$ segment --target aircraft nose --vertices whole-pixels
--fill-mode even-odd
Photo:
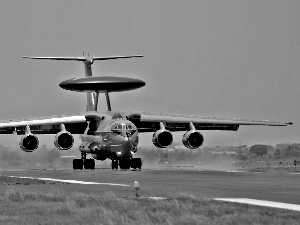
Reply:
[[[124,137],[125,142],[124,143],[124,147],[125,147],[127,151],[132,151],[133,147],[134,147],[132,142],[130,138],[130,137],[127,136],[126,138]]]

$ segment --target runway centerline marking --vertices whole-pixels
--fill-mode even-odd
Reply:
[[[298,211],[300,211],[300,205],[294,204],[285,203],[270,201],[261,200],[244,198],[214,198],[214,200],[221,201],[239,203],[253,205],[260,206],[276,208],[283,209]]]
[[[67,180],[59,179],[47,178],[43,178],[27,177],[10,176],[7,177],[17,178],[32,179],[33,179],[49,181],[61,182],[65,183],[82,184],[92,184],[103,185],[116,186],[129,187],[130,185],[125,184],[109,183],[93,182],[80,181],[74,180]]]

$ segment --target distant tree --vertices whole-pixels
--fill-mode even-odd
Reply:
[[[282,154],[283,156],[288,158],[293,157],[300,157],[300,148],[298,146],[294,146],[290,145],[291,146],[288,146],[283,149],[282,150]]]
[[[280,149],[276,149],[274,153],[273,154],[274,157],[277,158],[281,158],[281,153]]]
[[[266,145],[256,144],[258,145],[254,145],[250,147],[250,154],[254,154],[258,156],[260,156],[267,155],[268,153],[268,146]]]

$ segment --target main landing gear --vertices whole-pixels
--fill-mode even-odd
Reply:
[[[94,159],[86,159],[86,153],[82,152],[81,155],[81,159],[74,159],[73,162],[73,169],[78,169],[82,170],[83,168],[85,169],[89,169],[94,170],[95,168],[95,163]]]
[[[131,169],[129,168],[137,169],[141,169],[142,165],[142,162],[141,158],[122,158],[124,159],[117,160],[113,159],[111,165],[112,169],[118,169],[118,165],[120,168],[121,169]]]

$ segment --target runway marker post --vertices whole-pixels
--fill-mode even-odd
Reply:
[[[134,188],[136,192],[135,195],[136,197],[140,197],[138,193],[139,189],[140,189],[139,182],[138,181],[134,181]]]

